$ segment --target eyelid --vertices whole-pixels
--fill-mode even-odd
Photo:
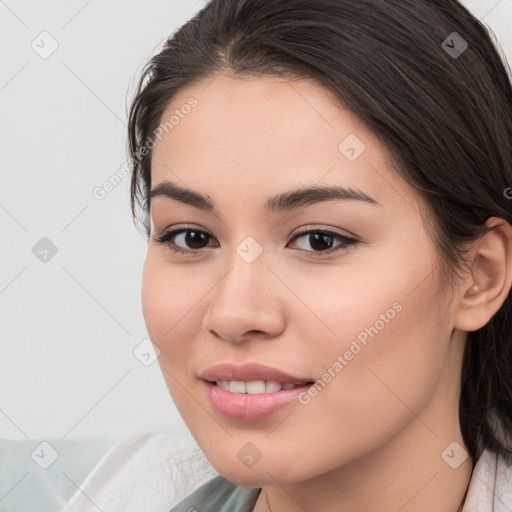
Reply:
[[[297,229],[293,235],[293,238],[301,234],[319,231],[320,232],[326,232],[330,234],[335,234],[338,236],[348,239],[352,239],[360,241],[358,236],[346,230],[339,230],[339,228],[334,228],[327,226],[309,224]]]

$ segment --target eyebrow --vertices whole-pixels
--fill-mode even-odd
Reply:
[[[374,205],[382,206],[377,201],[362,191],[357,189],[334,185],[326,186],[319,186],[315,185],[310,187],[305,187],[282,193],[267,199],[264,206],[265,213],[277,213],[305,207],[317,203],[338,200],[355,200]],[[167,180],[155,186],[150,192],[149,199],[159,196],[164,196],[199,209],[217,216],[217,212],[213,203],[209,197],[192,190],[180,187]]]

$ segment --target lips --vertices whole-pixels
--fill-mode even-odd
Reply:
[[[284,407],[290,407],[297,403],[299,396],[306,391],[314,381],[306,376],[293,375],[272,367],[253,362],[240,365],[229,363],[222,363],[210,367],[200,374],[203,387],[212,407],[223,417],[232,421],[243,421],[248,422],[263,420],[277,413]]]
[[[228,381],[240,381],[244,382],[261,381],[273,381],[281,383],[290,383],[298,385],[303,384],[308,384],[314,382],[308,377],[294,376],[278,369],[257,363],[248,363],[241,366],[229,363],[222,363],[210,367],[200,374],[200,378],[209,382]]]

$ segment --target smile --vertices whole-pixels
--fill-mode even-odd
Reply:
[[[225,391],[228,391],[232,393],[243,394],[253,394],[274,393],[283,390],[288,390],[293,389],[298,386],[302,386],[307,383],[301,383],[297,384],[288,382],[283,382],[258,380],[246,382],[233,380],[234,381],[224,381],[220,380],[215,382],[217,386]]]
[[[215,411],[227,419],[248,422],[262,420],[275,414],[282,409],[293,404],[299,404],[298,397],[309,389],[312,383],[282,383],[275,381],[216,381],[212,382],[203,380],[202,383],[205,387],[205,391],[211,405]],[[222,388],[229,386],[229,390]]]

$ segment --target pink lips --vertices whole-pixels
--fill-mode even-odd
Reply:
[[[254,363],[249,363],[241,366],[225,363],[210,367],[200,375],[204,382],[209,399],[215,410],[228,419],[243,421],[255,421],[264,419],[276,412],[283,407],[297,401],[298,396],[309,388],[312,382],[308,377],[303,378],[290,375],[274,368]],[[253,394],[235,393],[221,389],[214,382],[219,381],[241,381],[248,382],[257,380],[270,381],[276,381],[282,383],[293,383],[297,386],[293,389],[282,389],[277,392]]]

